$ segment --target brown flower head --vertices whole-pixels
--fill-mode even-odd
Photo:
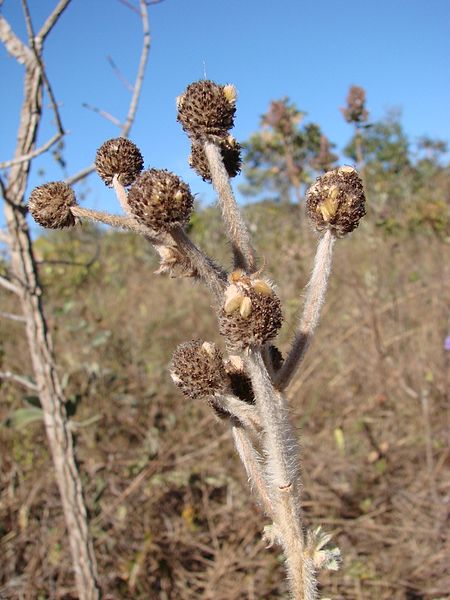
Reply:
[[[149,169],[142,173],[130,189],[128,195],[128,204],[132,213],[140,223],[157,231],[168,231],[178,225],[182,226],[188,222],[194,202],[189,186],[174,174],[166,170]]]
[[[336,237],[342,237],[354,230],[358,225],[360,220],[365,214],[365,196],[362,182],[356,170],[348,165],[328,172],[317,178],[315,183],[310,187],[306,195],[307,213],[317,230],[330,229]]]
[[[35,188],[30,195],[28,207],[31,214],[36,222],[44,227],[52,229],[70,227],[75,225],[76,221],[69,207],[77,205],[74,192],[71,187],[63,182],[50,182]]]
[[[182,391],[187,396],[194,399],[209,397],[217,393],[221,393],[225,391],[228,385],[228,380],[223,363],[221,351],[212,343],[204,342],[200,340],[195,340],[181,344],[178,346],[173,355],[170,370],[171,376],[174,382]]]
[[[117,175],[119,182],[124,186],[128,186],[132,184],[143,168],[143,158],[139,149],[134,143],[125,138],[119,137],[105,142],[97,151],[95,162],[95,167],[98,174],[107,186],[112,186],[113,176]]]
[[[224,165],[229,177],[234,177],[241,172],[241,156],[240,152],[241,148],[240,144],[229,134],[227,137],[219,141],[219,145]],[[193,141],[191,152],[189,159],[189,164],[204,181],[211,182],[211,175],[208,161],[202,144],[197,141]]]
[[[202,80],[190,84],[182,95],[178,97],[177,102],[178,114],[177,119],[181,124],[184,130],[190,137],[202,139],[206,137],[217,137],[222,138],[228,135],[227,131],[233,127],[234,121],[236,94],[235,88],[231,85],[222,86],[208,80]]]
[[[280,301],[272,287],[267,281],[246,275],[239,270],[230,274],[230,284],[226,290],[224,302],[219,318],[219,328],[221,333],[230,343],[233,348],[242,349],[252,346],[260,346],[277,335],[283,320]]]

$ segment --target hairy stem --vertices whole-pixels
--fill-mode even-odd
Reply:
[[[317,597],[313,565],[306,552],[306,537],[302,519],[300,491],[301,487],[299,459],[299,445],[289,417],[287,404],[283,396],[273,388],[260,351],[253,348],[244,359],[251,379],[264,432],[263,442],[267,463],[267,474],[274,511],[274,523],[284,550],[292,598],[296,600],[313,600]]]
[[[328,229],[319,242],[315,258],[312,274],[307,287],[306,299],[300,319],[299,326],[286,359],[280,370],[276,375],[274,381],[275,387],[281,390],[285,389],[290,382],[304,356],[312,338],[319,320],[321,308],[324,302],[329,276],[331,270],[332,254],[335,238]]]
[[[226,233],[232,246],[234,255],[234,267],[243,269],[249,273],[256,271],[256,262],[254,250],[251,244],[249,233],[246,225],[240,213],[230,184],[229,177],[224,165],[219,147],[215,144],[205,140],[204,145],[205,153],[208,161],[213,185],[218,195],[218,199],[225,225]]]
[[[246,471],[250,484],[254,488],[267,516],[273,517],[273,508],[272,501],[270,497],[266,480],[261,468],[262,462],[262,458],[253,446],[247,432],[241,427],[232,425],[231,430],[236,449]]]

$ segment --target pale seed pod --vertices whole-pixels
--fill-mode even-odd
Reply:
[[[308,189],[306,200],[307,212],[316,229],[320,231],[328,229],[337,237],[342,237],[354,230],[358,225],[360,220],[365,214],[365,198],[362,180],[355,169],[349,166],[344,166],[328,172],[317,178],[316,182]]]
[[[236,93],[232,85],[223,86],[208,80],[200,80],[187,86],[185,91],[177,100],[178,113],[177,118],[184,130],[191,138],[200,139],[207,137],[216,137],[223,138],[228,135],[227,131],[233,127],[234,121]]]
[[[124,186],[128,186],[132,184],[143,168],[143,157],[138,147],[132,142],[125,138],[120,137],[106,141],[96,152],[95,167],[98,174],[107,186],[112,186],[113,178],[116,175],[120,184]]]
[[[189,186],[174,174],[166,170],[149,169],[142,173],[130,189],[128,195],[128,204],[131,212],[139,222],[156,231],[168,231],[177,226],[183,226],[189,221],[194,202]]]
[[[174,383],[187,396],[194,399],[201,398],[206,398],[223,392],[227,389],[229,382],[224,366],[221,351],[212,343],[204,342],[200,340],[195,340],[179,345],[173,354],[170,371]]]
[[[30,213],[36,222],[46,228],[56,229],[75,226],[76,220],[71,211],[70,208],[77,205],[75,194],[71,187],[63,182],[50,182],[35,188],[30,194],[28,206]]]

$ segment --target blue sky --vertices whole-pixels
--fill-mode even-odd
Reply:
[[[149,65],[136,121],[130,136],[143,151],[146,166],[169,169],[182,176],[205,201],[213,199],[213,192],[187,166],[189,144],[176,119],[175,99],[189,83],[206,75],[218,83],[234,83],[239,92],[235,136],[242,141],[258,128],[259,118],[272,99],[288,96],[308,115],[307,119],[319,123],[326,135],[341,148],[348,141],[352,131],[339,112],[351,83],[365,86],[372,120],[380,118],[388,107],[402,107],[403,124],[412,141],[422,134],[450,140],[449,99],[449,60],[450,2],[445,0],[252,0],[166,0],[150,8],[152,43]],[[46,44],[45,60],[67,131],[65,156],[70,174],[89,164],[103,141],[118,134],[113,125],[82,106],[83,101],[99,107],[119,117],[124,117],[130,95],[105,61],[110,54],[128,79],[134,79],[141,45],[139,17],[117,0],[73,0]],[[0,161],[10,158],[13,150],[21,100],[22,71],[2,48],[0,52],[0,68],[3,92],[0,98],[1,114]],[[86,205],[116,211],[113,194],[92,176],[88,184],[91,192]],[[50,158],[43,157],[32,167],[31,186],[62,177],[61,171]],[[4,0],[1,11],[21,37],[25,37],[20,0]],[[28,0],[37,28],[57,0]],[[45,121],[40,137],[41,143],[52,135],[51,118]],[[37,173],[40,168],[45,170],[44,178]]]

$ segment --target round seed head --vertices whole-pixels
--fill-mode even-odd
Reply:
[[[220,333],[230,342],[231,346],[237,349],[242,349],[252,346],[259,346],[272,339],[277,335],[283,320],[280,301],[272,289],[272,294],[262,293],[257,287],[253,287],[251,283],[238,282],[230,284],[226,291],[223,306],[219,316],[219,325]]]
[[[95,167],[98,174],[107,186],[112,186],[113,176],[117,175],[119,182],[124,186],[128,186],[132,184],[143,168],[143,158],[139,149],[134,143],[125,138],[117,138],[106,141],[97,151],[95,162]]]
[[[35,221],[44,227],[55,229],[75,226],[76,221],[71,211],[70,207],[77,204],[74,192],[71,187],[63,182],[50,182],[38,187],[31,192],[28,205],[29,210]]]
[[[342,237],[354,230],[358,225],[360,220],[365,214],[365,196],[362,181],[355,169],[349,166],[345,166],[328,172],[317,178],[315,183],[308,190],[306,198],[308,215],[318,231],[330,229],[336,237]]]
[[[184,130],[192,138],[216,137],[227,137],[227,131],[233,127],[235,110],[236,92],[233,86],[222,86],[208,80],[201,80],[189,85],[184,92],[177,100],[178,115],[177,119],[181,124]]]
[[[178,225],[182,226],[188,222],[194,202],[189,186],[174,174],[166,170],[149,169],[142,173],[130,189],[128,195],[128,204],[132,213],[140,223],[157,231],[168,231]]]
[[[219,141],[219,145],[224,165],[229,177],[234,177],[240,173],[242,161],[240,152],[241,148],[240,144],[230,135]],[[204,181],[211,182],[211,175],[208,161],[202,144],[194,140],[191,150],[191,154],[189,158],[189,164]]]
[[[208,397],[226,390],[228,382],[220,350],[212,343],[204,342],[200,340],[194,340],[182,344],[178,346],[173,355],[170,370],[173,381],[183,392],[187,396],[194,399]]]

